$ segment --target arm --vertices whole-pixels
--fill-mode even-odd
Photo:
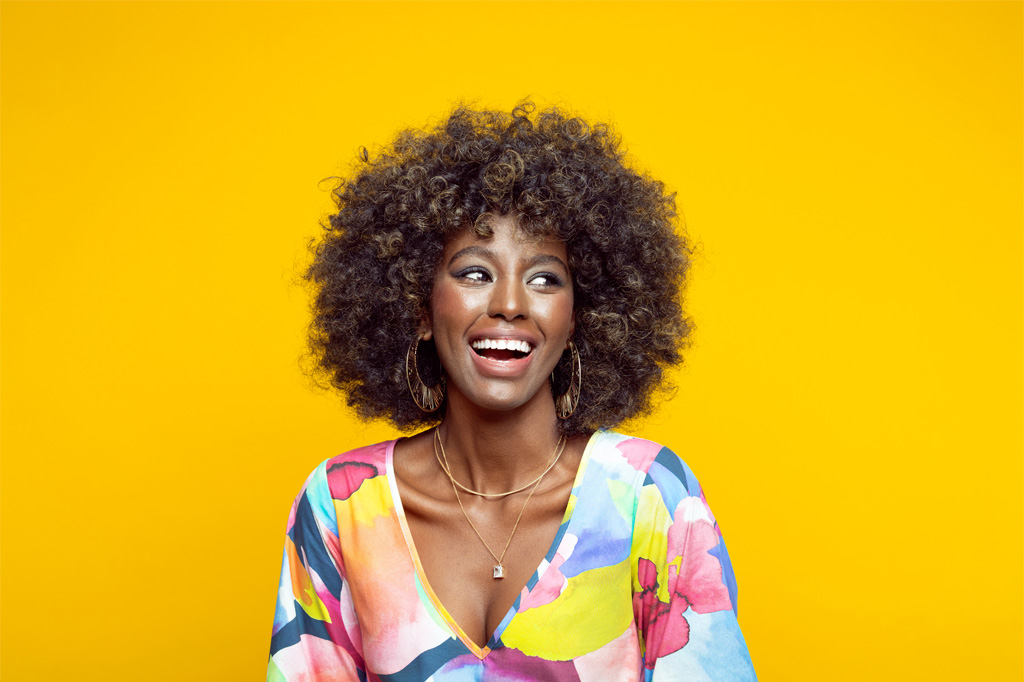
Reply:
[[[757,680],[736,616],[736,585],[730,561],[713,514],[707,504],[699,484],[687,466],[670,450],[663,448],[656,456],[638,498],[631,560],[633,569],[634,613],[644,649],[645,677],[647,681],[692,679],[734,682]]]
[[[365,680],[357,627],[346,587],[334,508],[326,476],[326,466],[323,462],[308,478],[293,505],[289,516],[273,631],[267,682],[335,680],[352,682]]]

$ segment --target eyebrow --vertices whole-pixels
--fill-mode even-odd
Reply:
[[[454,254],[449,261],[449,265],[459,258],[469,256],[479,256],[491,260],[495,260],[495,253],[489,248],[477,245],[471,245],[460,250]],[[533,267],[544,264],[553,263],[561,265],[567,273],[569,270],[567,264],[560,258],[551,254],[537,254],[528,260],[526,264],[527,268]]]

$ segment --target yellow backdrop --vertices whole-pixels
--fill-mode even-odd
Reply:
[[[460,98],[505,108],[528,96],[615,123],[636,161],[676,190],[690,230],[703,248],[689,299],[699,330],[675,399],[632,431],[673,446],[696,471],[723,526],[740,584],[740,620],[761,680],[1020,680],[1022,661],[1022,4],[1018,2],[619,4],[95,3],[2,2],[2,673],[7,680],[253,680],[264,675],[288,505],[309,471],[325,457],[393,434],[386,426],[356,423],[333,395],[312,391],[299,369],[308,299],[295,280],[330,201],[317,182],[346,168],[359,146],[385,142],[401,127],[436,120]]]

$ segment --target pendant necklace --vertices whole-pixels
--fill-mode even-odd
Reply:
[[[540,484],[544,476],[549,471],[560,456],[565,446],[565,439],[562,435],[556,445],[554,459],[545,471],[534,481],[518,489],[509,492],[490,495],[467,489],[457,483],[451,473],[443,447],[441,445],[441,455],[444,459],[442,466],[452,485],[459,506],[465,518],[481,542],[495,561],[492,576],[495,580],[505,578],[503,560],[512,540],[527,506]],[[533,488],[522,507],[507,541],[500,556],[495,554],[485,540],[465,509],[458,491],[461,486],[469,492],[485,497],[503,497],[523,490],[532,484]],[[437,429],[435,428],[434,450],[437,457],[440,440]],[[440,464],[442,458],[438,458]]]

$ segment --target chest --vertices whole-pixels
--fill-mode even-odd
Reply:
[[[528,500],[526,495],[498,501],[470,499],[461,504],[430,504],[418,500],[405,505],[405,516],[423,573],[437,599],[463,632],[482,649],[542,567],[562,527],[571,486],[564,486]]]
[[[642,658],[634,616],[628,534],[595,538],[594,545],[559,524],[550,538],[526,533],[519,545],[514,538],[504,563],[507,577],[497,580],[492,577],[494,559],[478,549],[479,539],[466,533],[432,531],[412,537],[422,545],[434,537],[438,551],[410,553],[407,561],[401,551],[386,554],[378,536],[376,547],[363,554],[357,564],[346,563],[351,611],[359,627],[367,669],[386,674],[407,673],[410,679],[427,679],[437,667],[436,657],[462,661],[462,666],[521,671],[524,665],[539,666],[529,679],[574,679],[571,668],[576,660],[605,661],[595,680],[635,680]],[[522,558],[510,555],[517,548],[523,551]]]
[[[348,629],[358,633],[368,669],[381,674],[410,673],[409,679],[424,679],[437,669],[437,657],[496,666],[507,657],[525,656],[537,664],[554,665],[581,659],[596,661],[607,652],[617,652],[604,665],[612,666],[599,679],[635,679],[641,657],[633,612],[633,579],[630,560],[632,529],[630,505],[609,496],[617,490],[603,475],[597,486],[580,485],[531,500],[515,527],[521,504],[487,505],[442,506],[421,504],[412,495],[405,499],[395,490],[384,498],[383,486],[398,486],[382,477],[369,480],[352,499],[336,504],[345,591],[340,595]],[[493,578],[496,561],[484,543],[502,560],[505,578]],[[546,670],[535,679],[567,679],[557,669]],[[411,670],[422,663],[424,675],[417,678]],[[506,662],[515,671],[524,663],[510,660]],[[359,504],[363,494],[375,504]]]

